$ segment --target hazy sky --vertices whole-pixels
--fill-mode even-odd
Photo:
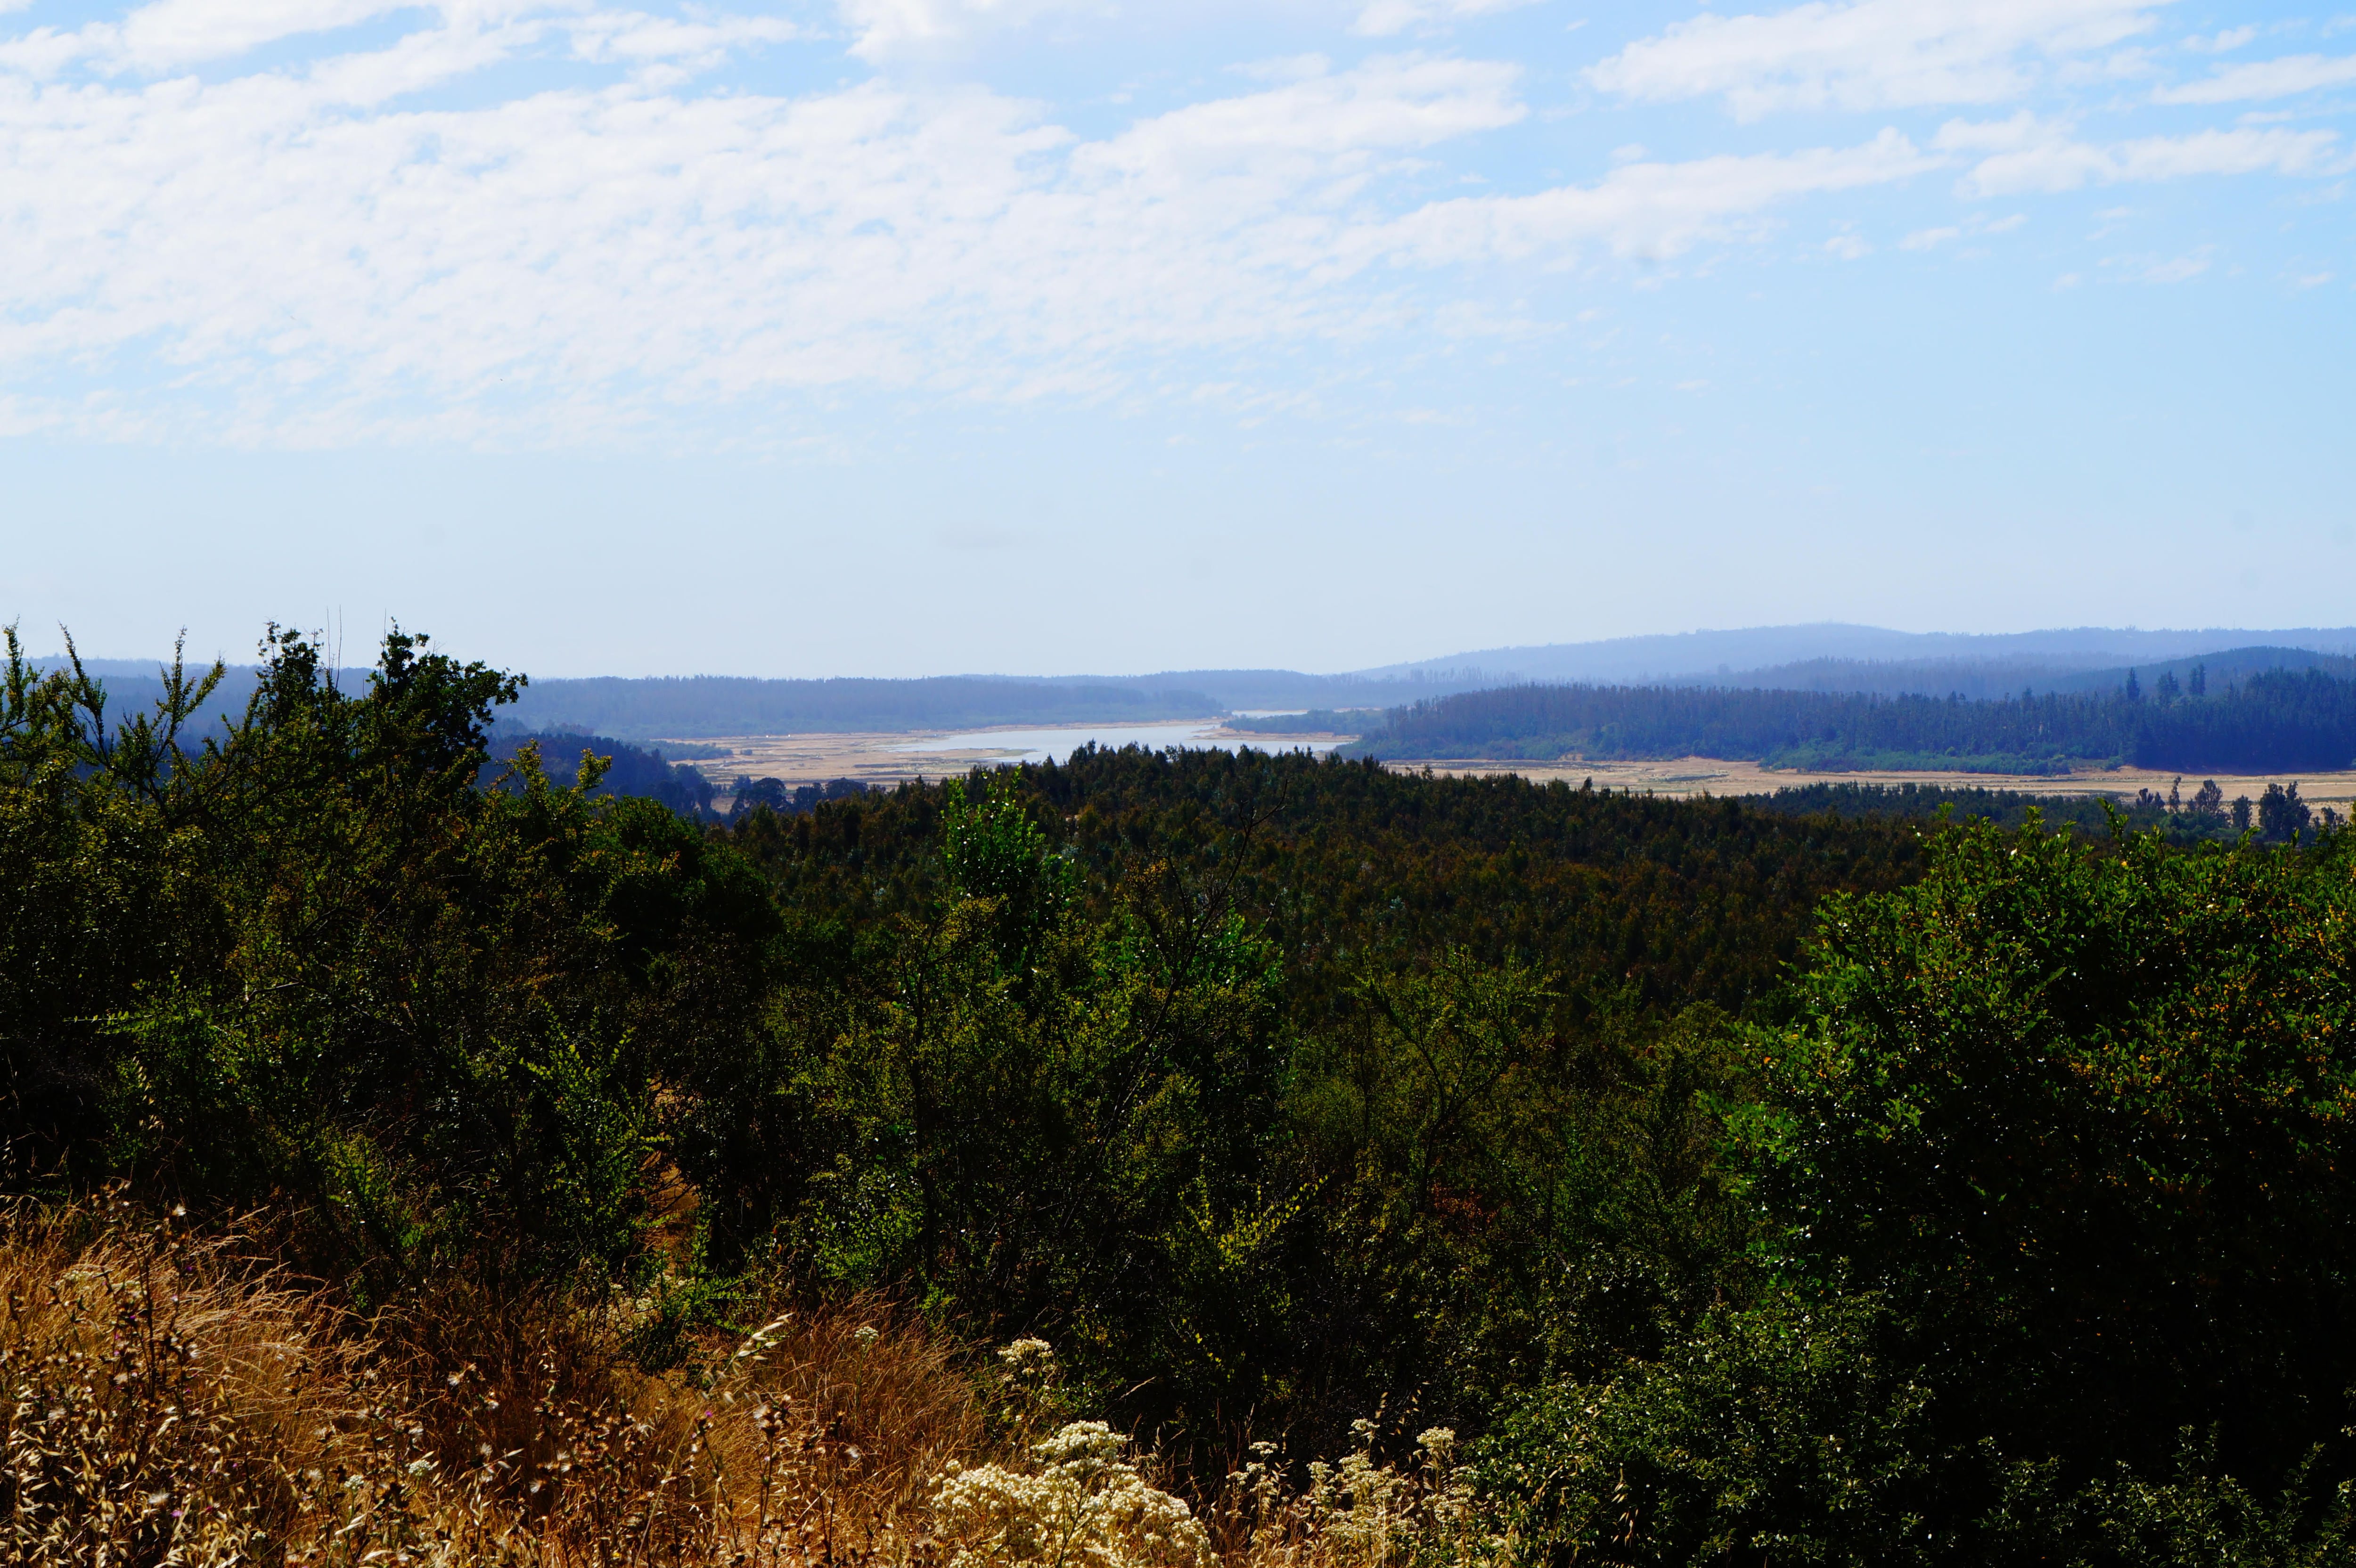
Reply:
[[[1342,668],[1487,645],[1835,617],[1918,629],[2356,623],[2356,435],[2352,435],[2356,15],[2179,0],[1863,0],[1770,7],[1542,0],[827,0],[626,8],[589,0],[165,0],[134,8],[0,0],[0,607],[45,652],[62,620],[93,654],[146,655],[185,623],[198,649],[247,657],[263,620],[340,624],[348,650],[394,615],[459,651],[544,674],[1140,670],[1209,664]]]

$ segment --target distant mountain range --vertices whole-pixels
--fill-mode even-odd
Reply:
[[[1274,669],[1198,669],[1139,676],[946,676],[910,680],[857,679],[798,680],[719,677],[535,679],[503,720],[520,730],[582,730],[633,741],[782,732],[937,730],[1067,723],[1119,723],[1207,718],[1237,710],[1391,708],[1451,693],[1526,683],[1659,684],[1982,698],[2036,692],[2096,690],[2121,683],[2131,667],[2148,678],[2205,661],[2217,680],[2274,667],[2323,667],[2341,676],[2356,672],[2356,628],[2191,631],[2080,628],[2003,635],[1917,634],[1829,623],[1479,650],[1353,672],[1322,675]],[[152,661],[84,660],[106,683],[114,709],[149,705],[161,690]],[[241,709],[254,678],[252,666],[233,667],[214,707]]]
[[[2123,683],[2128,668],[2142,667],[2147,678],[2169,667],[2181,677],[2204,658],[2220,679],[2274,667],[2327,667],[2345,676],[2356,668],[2356,628],[2273,630],[2216,629],[2193,631],[2080,628],[2004,635],[1918,634],[1830,623],[1478,650],[1335,675],[1311,675],[1290,671],[1194,669],[1133,677],[1078,676],[1044,678],[1048,681],[1192,689],[1207,693],[1232,709],[1391,708],[1428,698],[1520,684],[1729,686],[1832,692],[1960,694],[1970,699],[2018,695],[2025,687],[2040,692],[2097,690]]]
[[[1820,624],[1629,637],[1581,643],[1484,649],[1357,672],[1359,678],[1452,680],[1470,673],[1486,687],[1520,681],[1611,684],[1687,683],[1697,677],[1728,677],[1825,661],[1853,665],[1905,665],[1943,668],[2006,665],[2059,672],[2123,667],[2242,647],[2264,645],[2336,655],[2356,655],[2356,628],[2160,630],[2076,628],[1997,635],[1906,633],[1858,624]]]

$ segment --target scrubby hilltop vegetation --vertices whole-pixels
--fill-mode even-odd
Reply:
[[[10,1381],[0,1520],[10,1562],[673,1562],[1303,1563],[2340,1563],[2351,1553],[2356,1294],[2356,846],[2331,830],[2274,846],[1759,810],[1252,753],[1083,752],[1069,763],[709,823],[546,775],[529,749],[487,782],[487,725],[515,682],[395,633],[368,682],[337,690],[306,639],[279,635],[241,720],[196,738],[204,680],[175,672],[157,712],[121,725],[93,681],[10,665],[0,711],[0,1058],[6,1074],[0,1368]]]

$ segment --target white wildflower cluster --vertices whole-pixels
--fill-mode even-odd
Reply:
[[[1401,1467],[1377,1463],[1373,1455],[1376,1424],[1364,1419],[1353,1424],[1358,1447],[1337,1463],[1313,1462],[1309,1466],[1310,1488],[1288,1501],[1280,1500],[1280,1468],[1271,1445],[1254,1444],[1252,1460],[1229,1477],[1229,1509],[1251,1528],[1254,1560],[1280,1560],[1295,1568],[1381,1568],[1426,1562],[1462,1563],[1496,1554],[1497,1542],[1474,1541],[1466,1534],[1472,1521],[1470,1492],[1455,1473],[1455,1432],[1437,1425],[1419,1435],[1417,1462]]]
[[[1211,1560],[1208,1536],[1183,1499],[1151,1487],[1126,1455],[1127,1440],[1100,1421],[1071,1423],[1033,1447],[1038,1468],[1021,1472],[996,1464],[952,1471],[937,1485],[934,1500],[937,1530],[957,1547],[951,1568],[1202,1568]]]
[[[997,1417],[1003,1430],[1014,1441],[1025,1444],[1057,1423],[1066,1412],[1061,1387],[1061,1370],[1052,1347],[1044,1339],[1025,1337],[1001,1348],[996,1377]]]
[[[1010,1384],[1023,1388],[1038,1389],[1052,1384],[1058,1374],[1054,1350],[1044,1339],[1025,1337],[1009,1343],[999,1351],[1001,1375]]]

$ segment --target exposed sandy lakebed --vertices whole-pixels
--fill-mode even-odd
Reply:
[[[1065,752],[1092,737],[1112,745],[1133,738],[1138,743],[1326,751],[1356,738],[1346,734],[1278,735],[1230,731],[1212,721],[1131,726],[1011,726],[980,731],[752,735],[700,739],[686,744],[724,750],[725,755],[692,763],[724,790],[740,775],[779,779],[791,785],[847,778],[878,785],[960,775],[974,766],[1015,762],[1047,751]],[[1666,761],[1626,762],[1443,760],[1393,763],[1393,768],[1461,776],[1506,774],[1676,796],[1758,795],[1807,784],[1914,784],[1935,787],[1980,788],[2058,796],[2104,795],[2129,800],[2145,787],[2165,795],[2179,774],[2128,767],[2052,776],[1939,771],[1825,772],[1768,769],[1751,762],[1688,757]],[[2356,773],[2182,775],[2186,796],[2213,775],[2228,800],[2245,794],[2255,799],[2270,783],[2298,784],[2303,800],[2356,813]]]
[[[733,736],[653,743],[724,750],[725,755],[691,763],[724,790],[740,775],[778,779],[791,785],[850,778],[874,785],[960,775],[976,766],[1016,762],[1045,752],[1065,753],[1091,738],[1108,745],[1253,746],[1264,751],[1327,750],[1357,738],[1349,734],[1266,735],[1228,731],[1215,721],[1135,725],[1006,726],[982,730]]]

